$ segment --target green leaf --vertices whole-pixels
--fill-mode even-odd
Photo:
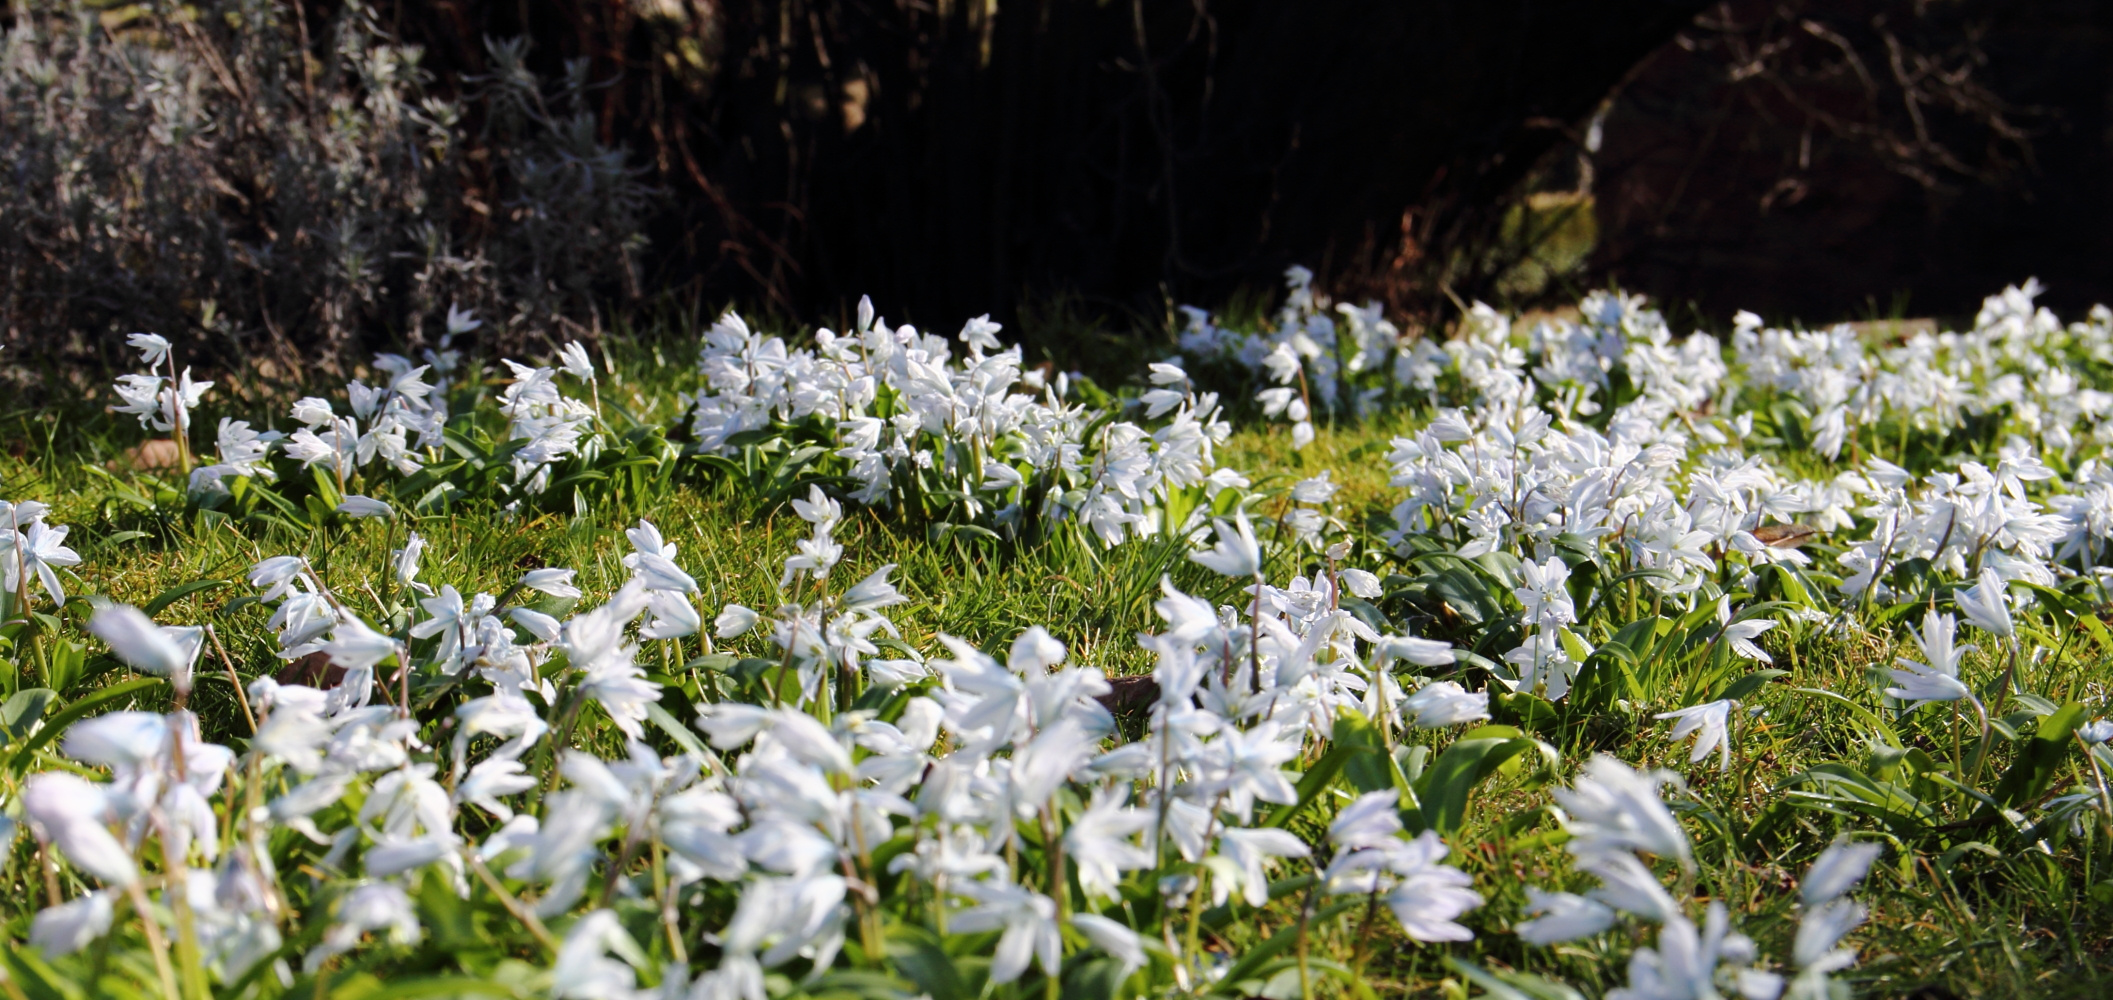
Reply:
[[[692,731],[657,703],[648,702],[646,706],[647,718],[668,735],[683,749],[700,761],[709,761],[714,757]]]
[[[75,700],[58,713],[40,730],[29,738],[10,761],[10,768],[18,773],[28,764],[36,751],[64,732],[72,723],[105,705],[131,697],[166,682],[158,678],[139,678],[100,689]]]
[[[1496,709],[1492,717],[1512,723],[1529,732],[1547,733],[1561,724],[1563,714],[1552,702],[1529,692],[1495,693],[1491,702]]]
[[[1269,961],[1296,943],[1299,935],[1299,924],[1294,922],[1262,943],[1250,948],[1215,984],[1218,990],[1231,990],[1240,982],[1256,977]],[[1315,925],[1323,924],[1337,915],[1365,905],[1364,899],[1350,899],[1319,908],[1307,923],[1308,935],[1315,933]],[[1315,964],[1309,959],[1309,966]]]
[[[400,981],[374,989],[357,991],[357,1000],[397,1000],[403,998],[448,997],[479,997],[512,998],[522,995],[510,985],[484,979],[455,976],[437,976]],[[352,995],[350,990],[332,990],[332,996]]]
[[[2021,809],[2037,800],[2054,780],[2071,744],[2071,738],[2084,721],[2085,705],[2071,701],[2055,713],[2041,718],[2035,736],[2022,747],[2017,758],[1992,791],[1992,797],[2006,808]]]
[[[1892,747],[1899,748],[1903,746],[1898,736],[1890,725],[1873,712],[1838,693],[1821,689],[1807,688],[1792,688],[1792,692],[1826,698],[1839,702],[1873,727]]]
[[[1115,1000],[1120,995],[1122,983],[1126,978],[1122,965],[1118,960],[1100,955],[1081,962],[1075,959],[1065,964],[1061,1000]]]
[[[884,949],[895,968],[934,1000],[975,1000],[975,995],[937,938],[921,928],[899,925],[889,927]]]
[[[1752,673],[1733,682],[1719,695],[1720,699],[1743,701],[1774,679],[1789,676],[1789,672],[1778,669],[1763,669]]]
[[[1333,732],[1334,745],[1351,751],[1344,764],[1344,776],[1358,792],[1365,793],[1405,787],[1406,783],[1399,775],[1397,767],[1385,749],[1383,736],[1376,725],[1355,709],[1339,709]]]
[[[1278,806],[1263,823],[1263,827],[1283,827],[1300,812],[1313,803],[1341,771],[1353,755],[1363,752],[1363,748],[1337,745],[1332,747],[1306,771],[1297,785],[1297,800],[1291,804]]]
[[[1415,790],[1421,806],[1420,819],[1423,825],[1447,836],[1460,828],[1473,790],[1506,763],[1535,746],[1533,739],[1510,737],[1464,738],[1449,746],[1426,771]]]
[[[1529,974],[1514,972],[1494,973],[1461,959],[1448,956],[1445,962],[1457,972],[1486,991],[1486,995],[1497,1000],[1586,1000],[1583,994],[1566,984]]]
[[[166,590],[142,607],[141,611],[151,618],[176,602],[188,596],[228,585],[228,580],[202,579],[183,584]]]
[[[739,660],[735,654],[722,652],[703,655],[691,659],[684,664],[684,670],[692,671],[701,669],[719,673],[728,673]]]
[[[0,707],[0,725],[4,725],[10,740],[24,737],[58,697],[56,692],[46,688],[30,688],[19,691]]]

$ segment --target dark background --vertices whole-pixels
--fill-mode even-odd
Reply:
[[[1272,295],[1287,264],[1309,265],[1338,297],[1383,299],[1406,323],[1438,329],[1476,298],[1514,309],[1556,305],[1607,282],[1655,296],[1683,323],[1722,325],[1736,308],[1811,322],[1890,315],[1969,317],[1983,295],[2037,274],[2063,311],[2113,298],[2113,2],[2074,0],[1796,0],[1707,4],[1682,0],[506,0],[217,0],[216,15],[186,26],[178,8],[137,22],[170,47],[240,49],[236,13],[274,27],[328,79],[348,55],[332,43],[353,16],[421,49],[427,90],[447,96],[489,91],[495,39],[525,38],[528,67],[547,79],[574,73],[594,128],[648,186],[642,248],[504,319],[531,338],[604,329],[609,319],[671,306],[710,314],[730,303],[792,323],[841,322],[862,293],[892,319],[945,328],[987,311],[1049,356],[1078,358],[1086,330],[1163,331],[1175,302],[1215,306]],[[411,286],[408,263],[384,263],[384,280],[325,314],[258,268],[241,293],[220,294],[218,327],[194,317],[182,275],[160,280],[159,313],[131,306],[155,295],[43,294],[44,320],[9,320],[17,358],[63,326],[77,356],[133,329],[210,328],[233,351],[268,340],[293,359],[305,325],[328,327],[327,350],[418,340],[445,287]],[[250,190],[219,202],[237,265],[279,230],[270,198]],[[434,209],[467,242],[507,195],[468,152],[457,206]],[[85,273],[39,244],[23,245],[16,293],[60,287],[33,272]],[[294,114],[316,84],[286,65],[275,71]],[[105,252],[98,266],[125,268],[136,256]]]
[[[654,284],[711,297],[762,298],[797,316],[832,315],[863,292],[905,317],[942,324],[987,311],[1007,319],[1038,298],[1064,293],[1102,313],[1158,316],[1166,301],[1215,302],[1305,262],[1342,294],[1380,296],[1408,314],[1443,317],[1455,299],[1500,298],[1497,280],[1535,234],[1505,224],[1507,209],[1538,188],[1574,185],[1582,151],[1598,236],[1587,271],[1538,294],[1549,299],[1610,280],[1718,320],[1738,307],[1818,321],[1868,313],[1963,314],[2003,285],[2037,274],[2062,308],[2113,299],[2111,5],[2086,0],[1746,2],[1709,5],[1671,0],[1034,2],[660,1],[666,17],[637,19],[622,4],[563,0],[518,23],[505,7],[449,6],[417,30],[442,37],[526,29],[549,58],[582,53],[624,82],[608,94],[606,125],[651,156],[674,201],[656,236]],[[709,56],[675,87],[667,52],[685,36]]]

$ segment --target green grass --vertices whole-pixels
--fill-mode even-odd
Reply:
[[[1886,633],[1853,639],[1781,628],[1766,638],[1786,676],[1754,697],[1767,714],[1743,733],[1733,771],[1694,766],[1649,713],[1681,707],[1676,677],[1649,699],[1541,732],[1562,756],[1553,770],[1527,758],[1482,788],[1453,844],[1453,861],[1472,874],[1488,905],[1465,918],[1477,941],[1449,948],[1408,943],[1383,914],[1367,980],[1381,996],[1467,995],[1444,955],[1561,978],[1595,995],[1625,980],[1619,957],[1644,940],[1607,935],[1593,945],[1532,949],[1508,933],[1530,885],[1573,888],[1547,794],[1594,751],[1693,775],[1685,812],[1698,852],[1700,893],[1724,902],[1766,955],[1789,955],[1795,879],[1818,851],[1842,830],[1887,833],[1867,818],[1779,808],[1787,781],[1814,765],[1843,761],[1872,766],[1867,721],[1844,704],[1791,689],[1827,689],[1873,707],[1872,669],[1890,663],[1896,642]],[[1954,827],[1891,838],[1893,849],[1859,891],[1874,917],[1854,938],[1863,962],[1846,976],[1864,996],[2098,997],[2113,994],[2113,870],[2102,827],[2042,852],[1998,827],[1953,819]],[[231,581],[177,600],[164,620],[214,623],[245,677],[277,671],[263,609],[229,600],[248,592],[239,575],[262,555],[306,554],[359,612],[375,613],[380,599],[356,581],[376,579],[406,525],[358,521],[311,532],[210,521],[173,503],[144,507],[124,499],[126,486],[152,494],[155,476],[123,467],[141,432],[82,403],[69,410],[15,413],[0,420],[0,497],[47,502],[85,560],[69,590],[142,605],[193,580]],[[1185,546],[1145,541],[1108,551],[1067,538],[1029,547],[956,536],[941,542],[886,511],[848,511],[840,576],[851,580],[892,562],[909,602],[892,615],[907,645],[930,652],[943,632],[995,650],[1038,623],[1069,645],[1074,660],[1126,675],[1150,668],[1134,637],[1160,625],[1152,610],[1162,578],[1221,603],[1237,601],[1237,590],[1186,560]],[[409,522],[429,543],[422,581],[497,593],[534,565],[576,567],[591,601],[623,580],[624,528],[645,516],[680,546],[711,607],[727,602],[773,608],[780,566],[807,528],[792,512],[697,470],[647,499],[615,500],[580,511],[499,518],[475,507]],[[1354,530],[1394,502],[1383,461],[1389,437],[1407,426],[1327,427],[1304,453],[1291,452],[1283,428],[1244,429],[1222,450],[1221,461],[1262,477],[1300,478],[1327,467],[1344,486],[1338,510]],[[2028,669],[2024,685],[2056,698],[2099,702],[2113,678],[2102,637],[2049,634],[2061,656]],[[619,350],[625,373],[605,393],[641,412],[666,416],[673,393],[660,373],[687,368],[649,345]],[[19,939],[41,894],[32,850],[19,841],[0,904],[0,928]],[[196,696],[209,739],[239,746],[248,733],[217,665]],[[1936,706],[1888,720],[1906,745],[1941,761],[1953,754],[1949,712]],[[1296,921],[1296,895],[1230,925],[1216,946],[1233,956]],[[1314,954],[1345,959],[1357,945],[1363,915],[1355,910],[1314,927]],[[648,668],[677,673],[680,654],[648,649]],[[1977,687],[1999,671],[1984,654],[1967,668]],[[2072,754],[2059,781],[2083,778]],[[1272,565],[1277,580],[1308,566]],[[1311,840],[1323,830],[1309,819],[1299,830]],[[114,673],[83,682],[82,690],[117,679]],[[1451,737],[1418,733],[1434,749]]]

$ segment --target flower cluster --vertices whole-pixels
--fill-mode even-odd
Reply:
[[[1235,471],[1215,466],[1214,451],[1231,433],[1214,393],[1196,391],[1179,365],[1154,365],[1143,400],[1150,429],[1076,400],[1071,376],[1023,369],[1019,347],[999,349],[998,325],[980,317],[966,324],[954,342],[907,326],[891,329],[862,298],[855,329],[847,335],[819,329],[812,348],[790,348],[782,338],[755,333],[736,314],[727,313],[706,334],[699,366],[706,384],[690,403],[691,433],[704,451],[727,455],[806,423],[818,428],[822,444],[811,457],[822,471],[840,471],[856,484],[850,496],[862,504],[919,507],[927,513],[1015,529],[1028,519],[1080,524],[1106,544],[1188,528],[1202,501],[1247,484]]]
[[[13,607],[12,619],[24,615],[31,604],[31,586],[38,585],[55,606],[66,602],[65,586],[57,571],[80,564],[80,555],[64,544],[70,527],[47,523],[47,505],[34,501],[11,502],[0,500],[0,582]]]
[[[1750,1000],[1772,1000],[1785,995],[1785,976],[1762,968],[1756,943],[1735,929],[1723,901],[1710,901],[1699,924],[1690,916],[1691,902],[1668,892],[1648,862],[1651,857],[1675,864],[1685,884],[1691,885],[1694,867],[1690,842],[1659,794],[1662,786],[1678,780],[1668,773],[1641,773],[1608,756],[1591,759],[1573,787],[1554,793],[1565,814],[1573,869],[1601,882],[1586,895],[1528,888],[1528,912],[1537,915],[1515,927],[1522,939],[1544,946],[1596,936],[1613,927],[1621,914],[1659,925],[1657,946],[1637,948],[1629,960],[1627,985],[1608,992],[1609,1000],[1703,1000],[1732,994]],[[1845,894],[1866,875],[1883,850],[1878,844],[1838,842],[1821,853],[1800,884],[1802,912],[1790,963],[1796,968],[1787,995],[1795,1000],[1830,998],[1829,975],[1855,964],[1856,951],[1839,946],[1842,939],[1865,920],[1868,911]]]

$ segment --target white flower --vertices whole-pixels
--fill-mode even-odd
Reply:
[[[415,581],[420,569],[420,561],[427,542],[417,532],[409,532],[403,549],[392,550],[393,575],[397,585],[429,594],[433,592],[430,587]]]
[[[989,981],[995,984],[1009,983],[1021,977],[1032,959],[1048,976],[1056,976],[1060,967],[1062,943],[1054,902],[1046,896],[1017,886],[990,882],[971,882],[961,885],[960,892],[981,904],[950,917],[951,930],[961,933],[977,933],[1004,928],[990,966]]]
[[[1773,619],[1750,619],[1729,624],[1723,627],[1723,636],[1734,653],[1745,658],[1766,663],[1773,661],[1768,653],[1753,642],[1755,638],[1779,624]]]
[[[1290,493],[1292,499],[1300,503],[1315,504],[1323,504],[1329,501],[1340,487],[1331,481],[1330,470],[1324,470],[1318,475],[1299,481],[1292,486]]]
[[[643,957],[642,951],[624,930],[613,911],[604,909],[595,911],[581,918],[568,930],[551,973],[551,995],[564,1000],[631,1000],[642,995],[635,991],[636,973],[628,964],[608,958],[608,952]]]
[[[840,503],[823,492],[819,486],[810,486],[809,496],[804,500],[796,499],[792,501],[796,514],[811,524],[821,527],[834,524],[841,520],[842,512]]]
[[[2014,636],[2014,627],[2007,600],[2007,583],[1991,568],[1983,568],[1976,586],[1955,593],[1954,598],[1957,608],[1970,622],[1983,630],[2004,638]]]
[[[508,616],[538,640],[544,642],[552,642],[558,639],[561,633],[561,623],[553,617],[525,607],[514,607],[507,612]]]
[[[473,310],[462,309],[459,304],[451,303],[446,318],[446,327],[448,335],[453,336],[471,332],[482,326],[482,321],[477,319]]]
[[[1251,578],[1259,574],[1262,563],[1262,553],[1245,513],[1241,510],[1231,524],[1221,519],[1214,522],[1217,541],[1212,550],[1190,554],[1191,560],[1221,575],[1241,579]]]
[[[66,597],[56,569],[78,565],[81,560],[77,553],[63,544],[70,528],[63,526],[51,526],[38,519],[20,530],[12,545],[14,558],[5,560],[0,570],[4,572],[6,590],[14,591],[23,586],[20,574],[34,573],[46,593],[55,604],[64,605]]]
[[[845,610],[852,613],[864,614],[908,601],[889,581],[888,577],[898,567],[893,563],[884,565],[867,576],[844,593],[840,600]],[[740,607],[731,604],[729,608]]]
[[[134,333],[127,336],[128,346],[141,352],[141,363],[151,369],[163,364],[171,349],[171,343],[165,338],[155,333]]]
[[[1915,635],[1927,663],[1899,659],[1902,668],[1888,671],[1896,686],[1885,690],[1888,696],[1912,702],[1972,700],[1972,693],[1958,677],[1958,663],[1972,646],[1958,647],[1954,645],[1955,619],[1932,610],[1926,612],[1923,630]]]
[[[1355,850],[1393,842],[1403,828],[1396,810],[1400,793],[1395,788],[1363,794],[1340,810],[1330,826],[1329,839],[1341,849]]]
[[[680,593],[656,589],[649,595],[647,607],[653,616],[653,620],[639,630],[641,638],[657,640],[679,638],[696,634],[702,626],[701,617],[687,598]]]
[[[1243,898],[1253,907],[1265,906],[1268,901],[1268,879],[1263,866],[1281,857],[1307,857],[1311,852],[1295,835],[1281,829],[1267,828],[1254,829],[1228,828],[1219,834],[1220,857],[1227,864],[1221,869],[1214,868],[1213,886],[1217,896],[1214,905],[1222,905],[1235,883],[1244,888]]]
[[[1689,864],[1690,846],[1682,829],[1656,791],[1671,778],[1663,772],[1638,772],[1613,757],[1597,753],[1585,766],[1573,789],[1557,789],[1552,793],[1569,817],[1566,825],[1574,836],[1567,848],[1580,858],[1603,853],[1642,850]]]
[[[1343,587],[1354,596],[1368,600],[1376,599],[1383,595],[1383,591],[1379,578],[1374,574],[1366,570],[1354,568],[1343,568],[1339,573]]]
[[[178,691],[188,691],[191,686],[192,667],[203,646],[203,632],[198,629],[168,629],[157,625],[139,610],[128,605],[112,605],[98,611],[89,619],[88,630],[109,644],[116,656],[137,670],[169,678]]]
[[[1412,717],[1413,724],[1421,728],[1440,728],[1490,718],[1488,707],[1489,696],[1487,692],[1467,693],[1457,682],[1439,681],[1427,685],[1401,702],[1403,711]],[[1452,662],[1448,653],[1447,662]]]
[[[583,381],[594,381],[596,376],[591,360],[584,346],[576,341],[568,341],[559,351],[559,366],[561,370]]]
[[[728,603],[714,620],[715,634],[720,639],[736,638],[749,632],[760,619],[759,613],[740,604]]]
[[[393,509],[385,502],[361,495],[347,495],[341,503],[335,508],[337,512],[355,518],[387,518],[393,516]]]
[[[1427,830],[1389,858],[1389,870],[1402,879],[1382,897],[1409,937],[1421,942],[1472,941],[1473,932],[1455,922],[1460,915],[1483,904],[1482,898],[1468,888],[1472,883],[1471,877],[1457,869],[1437,863],[1447,854],[1447,848],[1435,831]]]
[[[1879,843],[1838,841],[1826,849],[1809,869],[1800,886],[1801,899],[1807,907],[1816,907],[1833,901],[1846,893],[1865,876],[1884,850]]]
[[[1151,812],[1126,807],[1127,791],[1103,789],[1096,792],[1089,807],[1067,827],[1063,836],[1066,852],[1075,865],[1080,886],[1087,895],[1117,899],[1122,871],[1151,867],[1152,853],[1136,843],[1135,836],[1153,824]]]
[[[1598,877],[1603,885],[1589,893],[1592,899],[1651,921],[1665,922],[1680,918],[1680,908],[1651,871],[1633,854],[1624,851],[1582,856],[1575,866],[1578,870]]]
[[[1128,927],[1112,919],[1089,913],[1076,913],[1071,918],[1071,924],[1096,947],[1117,960],[1122,965],[1117,979],[1126,979],[1130,972],[1143,966],[1147,960],[1139,935]]]
[[[1530,560],[1521,563],[1519,571],[1524,585],[1514,590],[1514,596],[1524,607],[1527,620],[1530,624],[1543,625],[1565,624],[1576,621],[1574,604],[1566,588],[1570,570],[1558,557],[1551,556],[1538,564]]]
[[[1549,893],[1535,887],[1526,887],[1528,901],[1525,911],[1539,916],[1515,925],[1514,930],[1520,937],[1535,945],[1546,946],[1592,936],[1603,932],[1613,925],[1617,915],[1612,909],[1597,901],[1570,893]]]
[[[255,564],[249,572],[247,579],[253,587],[266,588],[260,599],[266,601],[275,600],[287,593],[291,585],[306,569],[305,560],[297,556],[283,555],[264,559]]]
[[[1452,645],[1441,641],[1408,636],[1386,636],[1374,644],[1375,669],[1384,669],[1388,661],[1396,659],[1422,666],[1451,666],[1455,661]]]
[[[1731,749],[1728,736],[1729,713],[1734,703],[1729,700],[1718,700],[1678,710],[1654,715],[1655,719],[1677,721],[1670,737],[1677,741],[1692,734],[1696,735],[1690,758],[1691,763],[1704,759],[1714,749],[1720,753],[1720,770],[1729,768]]]
[[[129,886],[139,878],[133,858],[102,823],[106,804],[104,789],[67,772],[42,772],[29,777],[21,797],[24,810],[39,837],[54,844],[75,866],[111,886]]]
[[[1863,923],[1869,913],[1861,903],[1841,897],[1821,905],[1807,912],[1801,920],[1793,943],[1793,961],[1800,969],[1832,971],[1847,967],[1855,961],[1855,950],[1835,948],[1841,939]]]
[[[580,589],[573,583],[576,570],[546,567],[528,571],[521,579],[520,586],[563,599],[576,599],[582,596]]]
[[[352,950],[369,931],[387,931],[387,937],[393,943],[403,945],[416,943],[423,935],[410,899],[402,888],[392,883],[368,883],[357,886],[338,902],[336,921],[325,930],[320,944],[309,952],[304,961],[304,968],[311,972],[320,968],[328,959]]]
[[[105,889],[87,893],[70,901],[39,911],[33,919],[29,936],[30,944],[40,950],[47,959],[74,953],[109,932],[113,917],[113,891]]]

